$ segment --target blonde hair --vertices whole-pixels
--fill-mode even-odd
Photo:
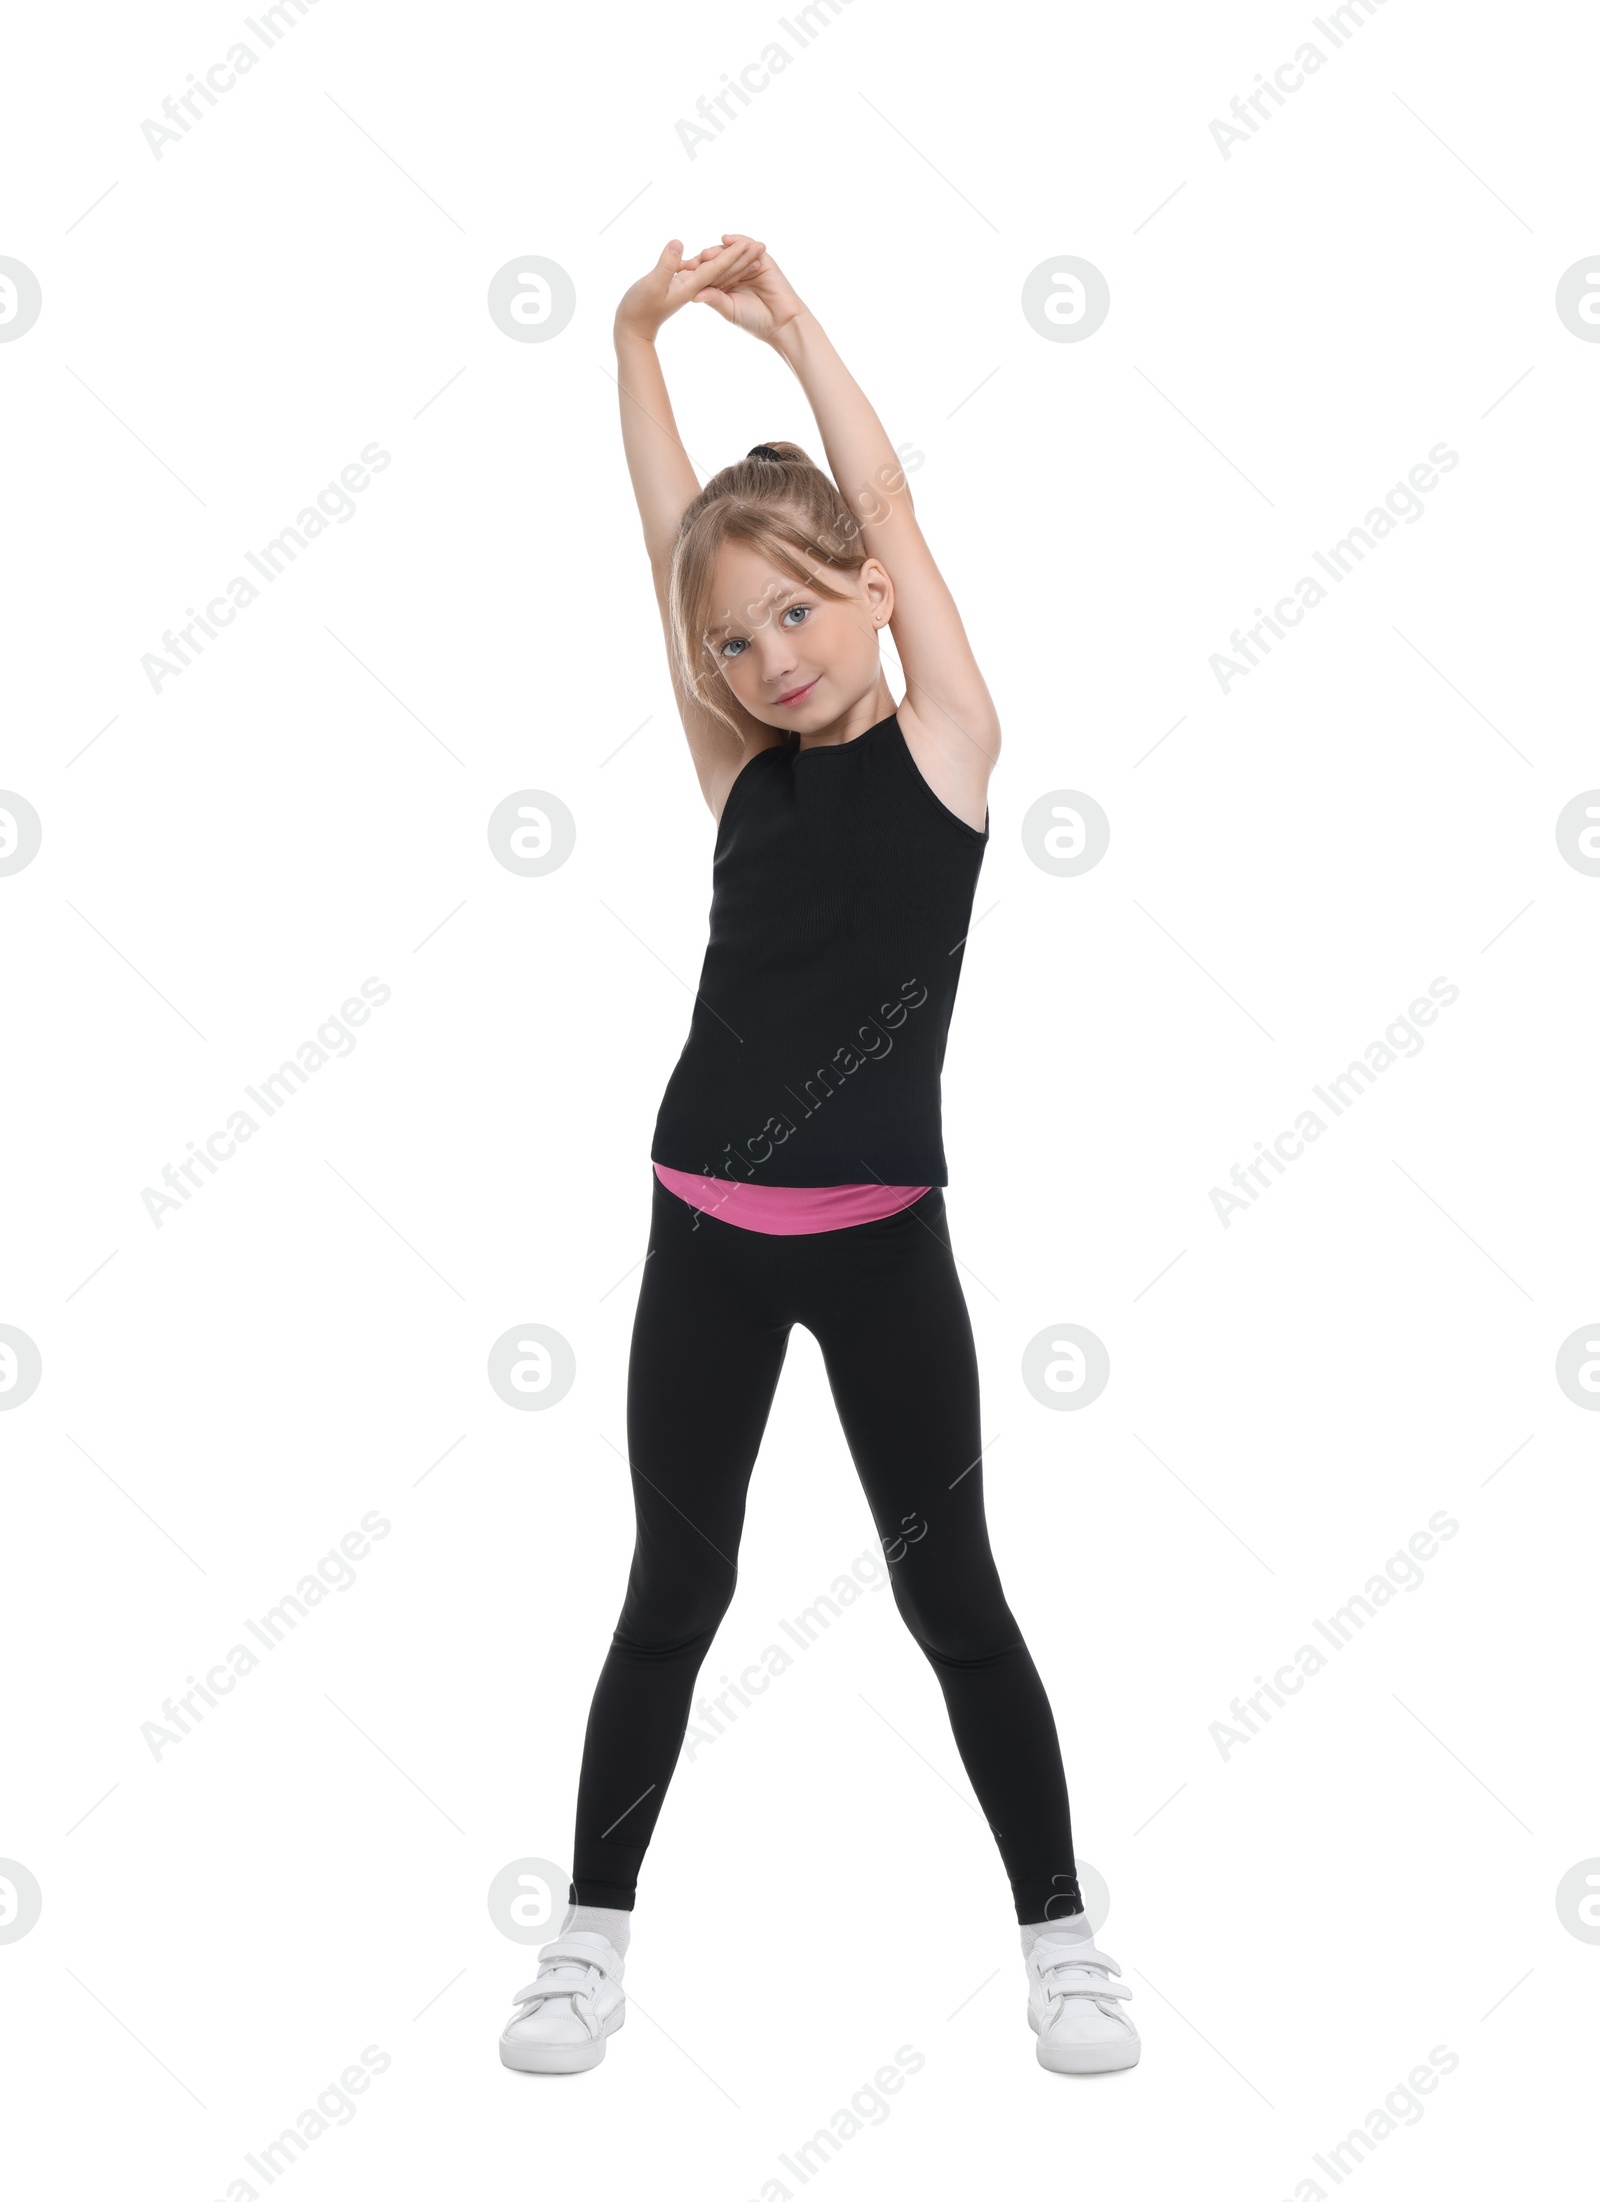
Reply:
[[[732,699],[719,662],[707,639],[718,556],[725,543],[744,543],[763,551],[776,565],[825,596],[841,600],[851,593],[847,587],[832,588],[818,578],[817,567],[845,577],[858,575],[867,558],[861,525],[850,512],[832,479],[795,444],[784,443],[757,445],[748,456],[716,473],[682,514],[672,556],[668,594],[672,647],[682,683],[694,698],[736,732],[743,733],[725,705]],[[799,735],[784,729],[784,739],[793,747]]]

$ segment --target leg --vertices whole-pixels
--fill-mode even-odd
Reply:
[[[1020,1924],[1080,1911],[1065,1775],[1049,1700],[1004,1594],[990,1546],[983,1504],[978,1371],[970,1320],[948,1240],[942,1188],[933,1188],[909,1209],[877,1222],[818,1236],[832,1258],[826,1279],[818,1269],[801,1319],[816,1332],[842,1425],[889,1561],[896,1606],[932,1665],[946,1702],[957,1748],[1001,1853]]]
[[[628,1376],[628,1440],[637,1539],[623,1608],[591,1702],[578,1793],[569,1903],[632,1910],[638,1874],[680,1751],[700,1665],[733,1596],[748,1485],[786,1352],[790,1325],[777,1319],[765,1291],[761,1239],[737,1227],[701,1216],[653,1179],[651,1242],[634,1321]]]

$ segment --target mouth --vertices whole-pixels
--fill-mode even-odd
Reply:
[[[803,687],[777,697],[776,702],[777,707],[790,707],[806,699],[818,683],[821,676],[817,676]]]

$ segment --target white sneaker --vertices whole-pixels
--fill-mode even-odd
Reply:
[[[1112,1982],[1109,1975],[1120,1974],[1120,1966],[1095,1948],[1092,1940],[1046,1934],[1039,1937],[1026,1959],[1029,1977],[1029,2024],[1039,2037],[1036,2047],[1039,2064],[1051,2070],[1082,2075],[1132,2067],[1140,2058],[1140,2038],[1130,2018],[1117,2006],[1133,1992]]]
[[[513,1996],[517,2008],[500,2035],[499,2051],[502,2064],[515,2070],[546,2073],[568,2073],[590,2068],[602,2060],[607,2036],[624,2024],[625,2000],[621,1982],[625,1962],[608,1939],[593,1931],[576,1931],[541,1946],[538,1978]]]

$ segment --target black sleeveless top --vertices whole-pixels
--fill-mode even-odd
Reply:
[[[660,1102],[650,1159],[683,1171],[780,1186],[947,1184],[939,1081],[979,870],[988,838],[952,813],[922,777],[894,714],[849,741],[796,752],[784,743],[755,752],[736,775],[721,815],[714,853],[709,939],[687,1040]]]

